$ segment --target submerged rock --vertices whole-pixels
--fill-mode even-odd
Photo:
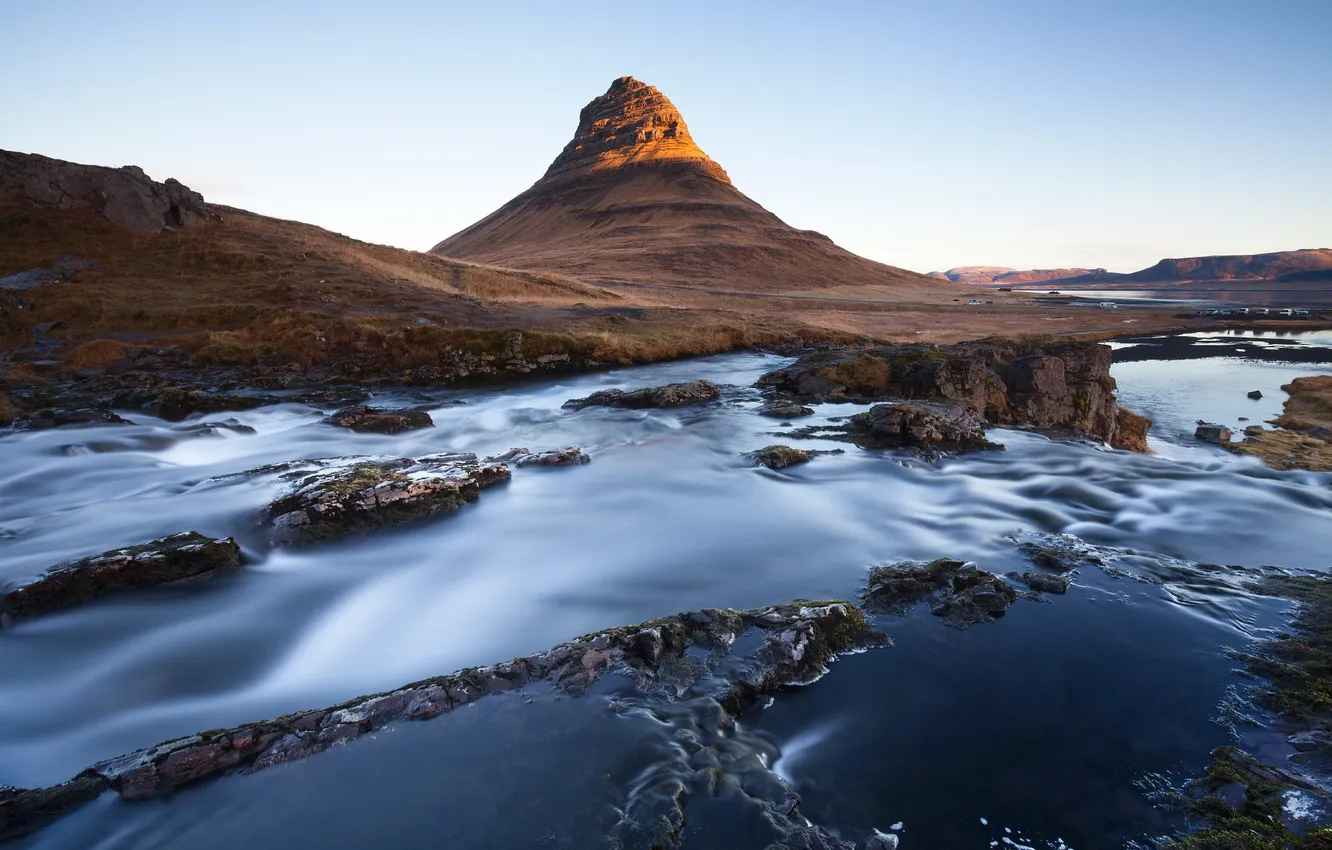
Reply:
[[[114,593],[187,580],[203,578],[240,568],[240,550],[233,538],[216,539],[191,531],[69,562],[52,567],[36,580],[9,591],[0,600],[0,625],[13,620],[41,615]]]
[[[1060,594],[1066,593],[1071,583],[1070,579],[1060,576],[1041,573],[1026,572],[1020,575],[1018,579],[1034,590],[1047,593]]]
[[[1076,536],[1065,534],[1029,534],[1020,539],[1013,537],[1019,551],[1025,555],[1037,566],[1059,572],[1067,572],[1083,566],[1104,566],[1104,561],[1096,549]]]
[[[409,408],[395,409],[358,405],[344,408],[330,415],[326,421],[330,424],[362,433],[392,434],[414,429],[434,427],[430,414],[423,410]]]
[[[1194,436],[1200,441],[1219,444],[1225,444],[1230,442],[1232,438],[1232,433],[1230,429],[1222,425],[1207,423],[1202,423],[1197,426]]]
[[[875,448],[921,447],[960,451],[1002,448],[985,440],[983,422],[970,406],[963,402],[938,401],[934,402],[903,402],[876,405],[866,412],[852,416],[848,428],[852,441],[864,447]]]
[[[591,406],[601,406],[636,409],[674,407],[701,403],[719,398],[721,388],[705,379],[691,382],[670,384],[658,387],[642,388],[629,391],[616,389],[599,391],[585,398],[568,400],[562,407],[576,410]]]
[[[482,489],[510,480],[511,472],[504,463],[482,463],[472,454],[450,454],[422,458],[356,459],[310,472],[289,473],[283,477],[297,479],[291,490],[270,504],[267,515],[273,530],[272,539],[277,546],[303,544],[459,509],[462,505],[476,500]]]
[[[524,449],[514,457],[514,465],[520,467],[555,467],[577,465],[589,463],[591,459],[580,447],[572,446],[559,449],[555,449],[532,453]]]
[[[909,562],[873,567],[870,572],[867,587],[862,597],[868,608],[899,614],[920,601],[931,600],[931,612],[956,628],[964,629],[975,623],[988,622],[1002,615],[1017,598],[1017,592],[1001,578],[966,562],[943,558],[924,564]]]
[[[135,424],[107,410],[83,408],[79,409],[55,408],[48,408],[36,411],[24,417],[17,418],[14,422],[15,429],[24,430],[42,430],[69,426],[119,424]]]
[[[992,425],[1023,425],[1046,429],[1066,429],[1097,438],[1117,447],[1144,449],[1147,420],[1141,416],[1121,417],[1114,394],[1115,384],[1109,373],[1113,354],[1107,345],[1051,338],[995,339],[945,346],[909,344],[807,354],[791,365],[763,376],[758,383],[771,393],[808,400],[868,402],[891,399],[929,399],[962,402]]]
[[[639,694],[669,703],[684,697],[714,705],[716,732],[723,733],[734,724],[730,719],[784,685],[807,684],[819,678],[836,655],[869,646],[890,644],[886,636],[870,628],[860,610],[850,603],[800,601],[753,610],[705,609],[592,634],[524,658],[429,679],[393,691],[361,697],[329,708],[295,713],[272,720],[189,736],[95,764],[70,782],[47,789],[0,789],[0,840],[20,835],[109,789],[132,801],[164,796],[191,784],[237,770],[250,772],[304,758],[397,721],[427,719],[492,694],[541,683],[575,695],[608,673],[625,676]],[[782,806],[768,805],[764,810],[779,838],[833,840],[798,814],[799,798],[787,789]],[[646,822],[673,815],[683,825],[682,809],[689,789],[681,785],[677,794],[656,801],[668,810],[647,812]],[[743,645],[758,647],[744,656],[732,652],[743,634]],[[786,846],[849,847],[845,844],[807,843]]]
[[[160,388],[138,388],[118,392],[107,399],[106,406],[116,408],[140,410],[158,418],[172,422],[181,421],[195,414],[247,410],[278,403],[281,399],[265,395],[247,395],[172,387]]]

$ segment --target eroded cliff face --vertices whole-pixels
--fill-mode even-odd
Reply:
[[[870,401],[885,399],[948,399],[964,401],[991,424],[1028,426],[1041,429],[1071,430],[1103,440],[1111,446],[1146,451],[1145,436],[1150,420],[1119,408],[1114,393],[1116,385],[1109,373],[1113,354],[1108,346],[1089,342],[992,339],[946,346],[911,344],[809,354],[784,369],[767,374],[759,383],[773,393],[800,399]]]
[[[41,207],[57,209],[92,208],[116,224],[140,235],[154,235],[169,227],[190,227],[203,223],[213,214],[201,195],[172,178],[160,183],[152,180],[137,165],[114,168],[74,163],[33,154],[0,150],[0,188],[19,193],[29,202]]]

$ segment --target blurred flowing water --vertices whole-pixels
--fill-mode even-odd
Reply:
[[[790,426],[758,415],[754,379],[789,359],[741,353],[483,391],[379,395],[374,404],[429,404],[436,427],[394,436],[359,435],[321,423],[325,411],[293,403],[173,425],[131,413],[134,424],[12,433],[0,437],[0,583],[18,582],[57,562],[190,529],[241,541],[247,568],[222,580],[107,599],[0,632],[0,783],[29,787],[60,782],[95,761],[176,736],[330,704],[441,673],[530,653],[590,631],[700,607],[754,607],[799,597],[855,599],[870,565],[906,559],[962,558],[995,572],[1029,569],[1009,535],[1056,531],[1125,551],[1117,571],[1083,570],[1069,593],[1046,604],[1021,599],[1001,621],[956,632],[922,610],[875,619],[897,645],[841,659],[819,683],[779,694],[769,709],[741,718],[730,761],[745,788],[770,767],[802,794],[806,816],[852,841],[899,823],[902,847],[987,847],[1006,838],[1033,847],[1105,847],[1168,832],[1179,823],[1142,790],[1157,781],[1198,776],[1211,749],[1247,732],[1227,722],[1224,707],[1239,684],[1226,653],[1283,621],[1283,602],[1246,595],[1236,583],[1197,580],[1179,561],[1328,570],[1332,475],[1278,472],[1190,439],[1194,419],[1261,421],[1280,412],[1282,382],[1331,369],[1332,333],[1270,337],[1207,335],[1117,342],[1120,402],[1155,419],[1150,457],[1012,431],[991,432],[1007,449],[926,462],[822,441],[796,444],[846,450],[779,473],[755,468],[743,454],[776,442]],[[252,776],[230,776],[152,804],[123,804],[110,794],[25,841],[31,847],[358,846],[421,840],[457,847],[603,847],[641,773],[691,715],[651,719],[614,709],[627,694],[614,682],[576,699],[535,691],[489,698],[426,723],[401,723],[331,752]],[[524,469],[456,514],[296,551],[270,549],[258,515],[283,486],[276,473],[238,477],[237,472],[299,458],[540,449],[583,445],[593,462],[570,469]],[[561,410],[561,402],[602,388],[647,386],[698,377],[727,385],[720,403],[676,410]],[[760,826],[723,792],[688,802],[684,847],[766,847]],[[858,412],[857,405],[822,405],[802,425]],[[229,420],[256,433],[199,425]]]

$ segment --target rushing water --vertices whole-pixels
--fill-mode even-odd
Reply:
[[[1036,847],[1105,847],[1168,832],[1180,823],[1143,789],[1199,774],[1210,749],[1247,732],[1223,721],[1238,685],[1226,652],[1281,621],[1282,604],[1188,577],[1175,560],[1327,570],[1332,476],[1279,472],[1190,440],[1194,419],[1261,421],[1280,412],[1281,382],[1327,369],[1332,333],[1274,337],[1143,338],[1118,344],[1120,400],[1157,420],[1148,457],[1014,431],[991,432],[1007,449],[934,463],[820,441],[809,445],[847,450],[780,473],[754,468],[743,454],[777,441],[786,425],[757,415],[756,377],[789,360],[757,354],[731,355],[493,390],[429,394],[435,428],[391,436],[358,435],[321,423],[322,411],[293,403],[231,415],[255,433],[126,415],[137,423],[12,434],[0,438],[0,582],[18,581],[60,561],[189,529],[240,540],[247,568],[224,580],[122,596],[20,624],[0,636],[0,783],[31,787],[62,781],[95,761],[175,736],[324,705],[449,671],[529,653],[589,631],[699,607],[751,607],[798,598],[854,598],[872,563],[956,557],[1000,573],[1025,567],[1009,535],[1058,531],[1125,551],[1118,571],[1083,570],[1071,592],[1046,604],[1021,599],[1001,621],[957,632],[921,610],[875,620],[897,645],[841,659],[818,684],[781,693],[768,709],[743,718],[729,749],[742,788],[780,775],[803,796],[805,815],[853,841],[900,823],[902,847],[985,847],[1005,839]],[[699,722],[686,704],[667,719],[622,711],[623,685],[609,683],[576,700],[539,691],[493,697],[425,723],[403,723],[305,761],[184,791],[166,803],[124,804],[109,794],[26,841],[33,847],[361,846],[374,841],[463,847],[600,846],[673,733]],[[269,549],[257,515],[284,485],[274,474],[243,477],[234,473],[295,458],[548,448],[583,445],[594,461],[573,469],[524,469],[455,515],[294,551]],[[634,387],[697,378],[729,385],[720,403],[671,411],[561,410],[562,401],[606,387]],[[687,804],[686,848],[766,846],[753,813],[723,793]],[[857,406],[822,405],[814,421],[853,414]],[[423,403],[420,398],[384,394],[375,403]]]

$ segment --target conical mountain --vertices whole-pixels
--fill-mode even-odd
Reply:
[[[745,292],[777,292],[853,286],[890,287],[904,297],[951,292],[955,285],[868,260],[838,247],[823,234],[793,228],[736,189],[725,171],[696,144],[677,108],[656,88],[623,76],[581,110],[577,132],[538,182],[489,216],[434,246],[432,253],[505,267],[559,271],[590,282],[655,284]]]

